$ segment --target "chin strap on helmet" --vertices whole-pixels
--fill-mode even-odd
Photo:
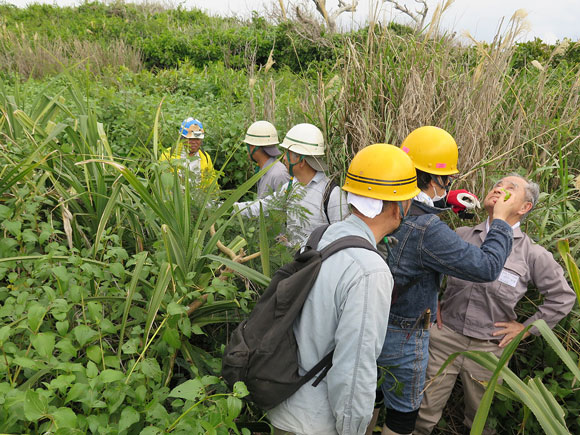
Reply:
[[[290,155],[290,151],[288,149],[286,152],[286,157],[288,161],[288,172],[291,178],[294,178],[294,174],[293,170],[294,166],[300,163],[304,158],[304,156],[303,155],[299,155],[299,160],[295,163],[291,163]]]
[[[246,144],[247,151],[249,155],[250,160],[255,163],[254,168],[254,174],[258,173],[260,169],[259,166],[253,156],[256,151],[259,148],[257,147],[255,145],[253,150],[250,150],[250,145],[248,144]]]

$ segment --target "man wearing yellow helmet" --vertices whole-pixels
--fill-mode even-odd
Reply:
[[[433,204],[446,196],[446,188],[450,183],[450,176],[457,173],[458,148],[452,136],[444,130],[433,126],[425,126],[412,131],[401,145],[401,149],[410,156],[416,166],[418,186],[422,191],[414,198],[408,218],[393,235],[397,242],[390,249],[387,258],[395,280],[393,303],[390,310],[388,331],[378,363],[379,367],[386,368],[381,386],[386,414],[383,434],[409,434],[413,432],[422,396],[428,357],[429,327],[436,314],[439,286],[444,274],[470,281],[487,282],[497,279],[512,248],[513,232],[507,221],[518,205],[503,195],[496,208],[489,232],[480,248],[464,241],[436,215],[442,211]]]
[[[363,434],[371,419],[377,371],[376,359],[380,353],[385,335],[393,281],[388,267],[378,252],[360,248],[345,248],[324,261],[293,328],[299,350],[298,359],[300,375],[309,371],[333,349],[332,366],[316,387],[309,381],[282,403],[269,411],[268,416],[275,429],[274,434]],[[344,220],[330,225],[324,233],[318,245],[319,250],[346,236],[360,236],[373,246],[397,228],[410,205],[410,201],[418,192],[415,171],[410,157],[393,145],[375,144],[362,149],[352,160],[342,189],[346,191],[352,214]]]

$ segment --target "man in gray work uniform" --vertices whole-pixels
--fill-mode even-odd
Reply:
[[[241,215],[247,217],[260,215],[260,203],[263,208],[264,213],[268,213],[270,208],[274,208],[281,199],[295,196],[299,198],[296,202],[294,207],[289,207],[287,211],[286,230],[283,241],[289,246],[294,247],[303,245],[316,227],[326,224],[333,223],[343,220],[349,214],[346,196],[341,190],[324,172],[326,167],[325,156],[326,148],[323,135],[319,128],[311,124],[302,123],[295,126],[289,130],[280,146],[286,150],[284,158],[284,162],[292,179],[271,195],[252,202],[235,203],[235,207],[241,210]]]
[[[455,383],[457,376],[461,376],[464,394],[464,425],[471,426],[485,389],[479,381],[488,381],[493,374],[465,356],[458,356],[437,379],[428,385],[443,364],[452,353],[462,351],[481,351],[492,352],[499,358],[505,346],[528,325],[538,319],[543,319],[551,328],[571,311],[577,297],[566,281],[563,270],[547,250],[533,242],[520,228],[520,220],[534,207],[539,195],[538,185],[515,174],[502,178],[486,196],[483,204],[490,218],[475,227],[464,227],[457,229],[458,236],[469,243],[480,246],[489,230],[489,223],[493,218],[495,205],[503,191],[509,192],[520,205],[517,213],[506,221],[512,226],[514,235],[513,248],[498,279],[492,282],[480,283],[470,282],[448,276],[437,325],[432,325],[430,338],[426,388],[416,423],[414,434],[429,434],[438,422]],[[515,306],[525,295],[530,283],[543,295],[543,302],[534,314],[522,323],[517,322]],[[529,331],[536,336],[540,332],[533,326]],[[495,433],[491,428],[485,428],[483,434]]]
[[[257,187],[258,198],[264,198],[270,193],[277,191],[281,186],[287,183],[291,179],[284,164],[276,159],[281,153],[277,146],[279,143],[277,131],[273,124],[267,121],[262,120],[254,122],[248,129],[244,140],[250,160],[258,166],[260,170],[273,164],[273,166],[262,176],[258,182]]]

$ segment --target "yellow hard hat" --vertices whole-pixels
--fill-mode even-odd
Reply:
[[[415,197],[420,191],[417,185],[416,171],[412,161],[401,149],[389,144],[374,144],[364,148],[355,155],[349,167],[342,190],[359,195],[380,200],[395,201],[404,201]]]
[[[453,137],[446,131],[440,128],[433,126],[424,126],[414,130],[406,137],[400,148],[411,157],[416,168],[425,172],[436,175],[449,175],[458,173],[457,165],[458,159],[458,150],[457,145]]]

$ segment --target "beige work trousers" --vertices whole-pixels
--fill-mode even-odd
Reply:
[[[474,339],[455,332],[444,325],[440,331],[435,323],[430,330],[429,357],[426,378],[426,388],[420,408],[415,428],[414,434],[430,434],[440,419],[443,411],[452,391],[458,375],[461,375],[464,393],[464,423],[466,427],[471,427],[478,407],[485,390],[483,386],[477,381],[488,381],[493,373],[485,369],[469,358],[462,355],[458,356],[446,369],[440,376],[430,383],[442,365],[452,353],[463,351],[483,351],[492,352],[499,358],[503,350],[496,343],[483,340]],[[486,428],[483,433],[490,434],[494,432]]]

